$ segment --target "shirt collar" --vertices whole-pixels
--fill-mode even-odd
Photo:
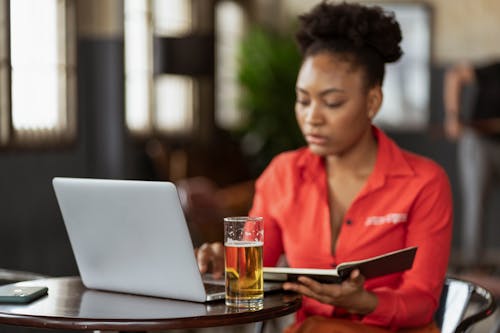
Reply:
[[[316,179],[325,173],[324,163],[324,159],[318,155],[313,153],[306,147],[305,149],[304,147],[305,153],[301,155],[297,162],[299,173],[303,180],[310,181]]]
[[[376,127],[372,126],[374,134],[377,140],[378,144],[377,160],[374,172],[379,172],[384,175],[389,176],[410,176],[415,174],[415,171],[409,163],[404,155],[403,150],[391,139],[382,131]]]
[[[411,176],[415,175],[415,171],[405,157],[402,149],[398,147],[396,143],[391,139],[382,131],[376,127],[372,125],[373,132],[378,143],[378,149],[375,167],[368,181],[368,188],[372,190],[383,186],[387,178],[390,177]]]
[[[370,177],[369,181],[373,187],[383,186],[385,182],[386,177],[399,176],[411,176],[415,174],[415,171],[408,162],[404,155],[402,150],[397,146],[395,142],[391,139],[382,131],[376,127],[372,126],[373,133],[378,143],[378,148],[375,167]],[[299,171],[304,180],[312,180],[316,179],[325,172],[324,165],[324,158],[312,153],[308,148],[304,148],[308,151],[300,157],[298,161]]]

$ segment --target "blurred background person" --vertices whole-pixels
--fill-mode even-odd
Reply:
[[[500,62],[493,62],[482,66],[475,66],[470,63],[460,63],[449,68],[446,72],[444,82],[444,93],[445,115],[444,129],[448,138],[457,142],[457,156],[459,179],[462,200],[461,207],[462,219],[461,248],[463,264],[470,265],[477,262],[482,258],[483,230],[483,221],[492,190],[492,185],[497,187],[500,176]]]

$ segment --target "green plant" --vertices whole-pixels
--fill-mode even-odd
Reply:
[[[283,151],[296,148],[304,144],[303,137],[296,122],[294,111],[296,78],[301,61],[301,57],[293,38],[269,31],[261,27],[252,27],[242,41],[239,54],[239,64],[238,79],[243,92],[240,102],[240,106],[244,113],[244,123],[237,131],[242,137],[243,151],[249,157],[252,173],[257,176],[267,165],[274,156]]]

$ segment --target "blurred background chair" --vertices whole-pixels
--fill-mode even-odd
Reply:
[[[189,147],[185,150],[171,147],[161,140],[149,140],[147,147],[147,155],[153,168],[156,180],[174,182],[177,187],[194,246],[197,247],[206,242],[223,241],[223,217],[247,215],[252,203],[254,192],[254,181],[247,173],[244,159],[233,145],[228,148],[214,149],[195,147]],[[192,156],[191,161],[187,156]]]
[[[245,181],[222,187],[218,186],[215,182],[205,177],[194,177],[180,180],[176,183],[179,194],[194,246],[196,247],[205,242],[223,241],[223,225],[222,221],[225,216],[242,216],[247,215],[251,205],[254,191],[254,181]]]

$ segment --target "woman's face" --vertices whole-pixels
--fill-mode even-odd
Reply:
[[[367,131],[371,134],[371,120],[379,108],[382,96],[379,85],[373,88],[366,88],[363,71],[360,66],[353,66],[348,60],[331,53],[323,52],[306,58],[302,65],[298,75],[296,86],[296,102],[295,111],[299,125],[311,151],[321,156],[335,155],[340,157],[349,152],[367,137]]]

